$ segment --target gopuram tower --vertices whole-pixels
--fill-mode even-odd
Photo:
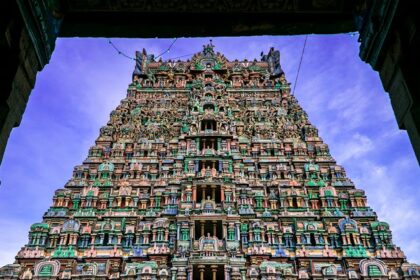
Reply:
[[[28,242],[16,256],[16,263],[0,268],[0,279],[72,279],[205,280],[354,279],[420,279],[420,267],[406,262],[404,254],[393,242],[389,224],[377,220],[377,215],[368,205],[364,191],[356,188],[341,166],[337,165],[322,140],[293,95],[280,64],[280,52],[272,49],[258,61],[229,61],[215,50],[211,43],[187,61],[157,61],[145,51],[136,53],[136,66],[125,98],[111,114],[109,122],[101,128],[99,136],[81,165],[75,167],[72,178],[60,189],[55,192],[52,205],[45,214],[42,222],[31,225]]]

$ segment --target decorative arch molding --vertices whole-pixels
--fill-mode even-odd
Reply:
[[[357,222],[355,220],[348,218],[350,217],[346,217],[344,218],[339,220],[338,223],[339,227],[341,232],[345,232],[352,231],[357,232],[358,230]]]
[[[49,276],[57,276],[60,270],[60,262],[57,260],[45,260],[47,261],[42,261],[36,264],[34,270],[34,275],[37,276],[44,276],[43,274],[45,270],[50,269],[46,267],[50,266],[51,268],[51,272]]]
[[[365,259],[360,261],[359,266],[360,272],[362,276],[367,277],[372,275],[369,275],[369,266],[377,266],[381,273],[381,276],[386,276],[387,274],[387,268],[386,264],[382,261],[377,259]]]
[[[79,264],[77,268],[77,271],[79,275],[85,275],[96,276],[98,271],[98,267],[96,263],[82,263],[84,264]]]
[[[80,228],[80,224],[77,220],[73,219],[69,219],[63,223],[62,230],[60,231],[65,232],[78,232]]]
[[[136,273],[140,273],[140,275],[155,275],[157,271],[158,266],[156,262],[154,261],[144,261],[146,262],[138,263],[128,263],[125,268],[125,273],[122,275],[127,276],[133,276],[138,274]]]

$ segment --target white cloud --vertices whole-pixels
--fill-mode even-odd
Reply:
[[[357,133],[353,135],[352,135],[350,140],[347,140],[347,144],[341,147],[341,148],[336,156],[336,158],[340,160],[340,162],[344,163],[348,161],[349,160],[355,160],[361,157],[365,156],[365,154],[374,148],[374,145],[371,139],[364,135]]]
[[[11,220],[0,220],[0,235],[2,239],[0,254],[0,267],[7,264],[13,263],[16,255],[23,245],[27,243],[27,236],[29,228],[27,224],[23,222]],[[13,230],[13,234],[11,234],[10,230]]]
[[[409,179],[407,179],[408,173],[413,172],[416,174],[420,173],[412,167],[406,165],[412,161],[412,159],[402,157],[397,159],[388,166],[378,164],[369,159],[365,159],[359,162],[360,167],[353,178],[358,187],[366,190],[369,204],[377,213],[380,220],[388,222],[390,224],[393,235],[394,243],[401,247],[410,261],[420,263],[420,257],[417,250],[413,250],[412,245],[419,244],[420,240],[417,233],[420,232],[420,225],[418,222],[419,208],[417,200],[420,194],[420,190],[412,188],[413,182]]]

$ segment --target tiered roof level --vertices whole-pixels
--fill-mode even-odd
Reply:
[[[99,136],[81,165],[75,167],[72,178],[54,194],[52,205],[43,216],[42,222],[33,224],[29,233],[29,241],[16,256],[16,263],[0,268],[0,279],[227,279],[420,279],[420,267],[406,262],[404,254],[393,242],[388,223],[378,220],[376,213],[368,206],[364,191],[355,187],[342,166],[337,165],[328,148],[292,94],[280,64],[280,53],[272,48],[259,60],[230,61],[215,51],[211,42],[188,61],[158,61],[144,51],[136,53],[136,66],[126,96],[112,113],[107,124],[101,128]]]

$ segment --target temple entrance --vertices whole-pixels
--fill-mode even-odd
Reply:
[[[216,125],[216,121],[212,120],[203,120],[201,123],[201,131],[215,131],[217,127]]]
[[[222,221],[220,220],[197,220],[199,221],[195,221],[195,239],[198,240],[203,236],[208,236],[206,235],[210,234],[210,236],[215,236],[220,240],[224,239],[223,238]]]
[[[199,163],[199,170],[203,172],[203,170],[213,170],[213,169],[219,172],[222,170],[219,170],[219,161],[217,160],[200,160]]]
[[[216,161],[200,161],[199,164],[199,168],[200,170],[204,168],[206,169],[209,168],[216,168]]]
[[[221,191],[220,186],[214,185],[204,185],[200,186],[197,186],[197,202],[201,204],[202,200],[209,199],[213,200],[216,203],[220,203],[221,201]]]
[[[210,104],[206,104],[203,106],[203,110],[206,112],[213,112],[215,110],[215,106],[213,104],[209,103]]]
[[[193,280],[212,280],[225,279],[224,269],[224,265],[194,265],[193,270]]]
[[[204,137],[206,138],[202,138],[201,146],[200,147],[202,151],[208,150],[208,149],[217,151],[218,150],[217,143],[217,139],[212,137]]]

